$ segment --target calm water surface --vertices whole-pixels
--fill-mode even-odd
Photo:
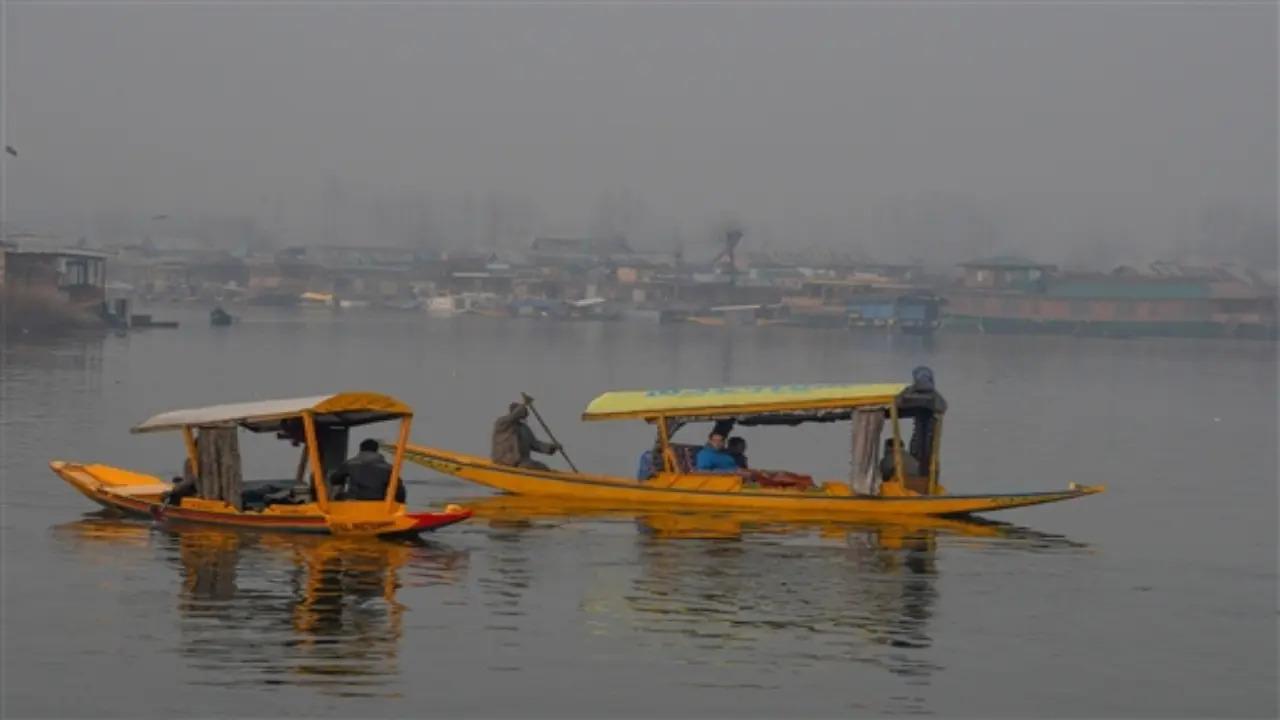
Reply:
[[[1277,389],[1274,345],[942,336],[934,342],[777,328],[738,331],[647,326],[261,313],[232,328],[209,328],[203,312],[161,308],[185,321],[180,329],[90,340],[7,342],[2,375],[3,712],[4,716],[734,716],[1275,716],[1277,709]],[[394,392],[417,407],[416,441],[484,454],[491,422],[521,390],[531,393],[580,467],[629,475],[653,436],[643,423],[580,423],[576,418],[591,397],[606,389],[787,382],[899,380],[917,363],[931,364],[952,407],[942,446],[945,483],[956,492],[1055,489],[1073,481],[1106,483],[1108,494],[991,516],[1007,524],[781,525],[753,517],[675,514],[568,516],[551,507],[514,503],[414,466],[406,469],[412,503],[475,502],[479,517],[412,545],[193,530],[177,533],[103,516],[47,470],[48,459],[99,461],[172,476],[184,452],[173,435],[130,436],[128,426],[162,409],[355,388]],[[753,463],[837,477],[847,472],[848,428],[745,430]],[[295,459],[269,440],[253,438],[244,447],[249,472],[287,476]]]

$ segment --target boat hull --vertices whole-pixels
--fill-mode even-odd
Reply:
[[[789,533],[807,528],[830,532],[846,532],[852,529],[871,529],[909,534],[940,532],[962,536],[995,538],[1034,533],[1026,528],[973,516],[942,517],[927,515],[906,516],[880,515],[853,518],[824,517],[786,512],[746,510],[714,511],[695,508],[616,508],[565,498],[502,494],[467,501],[477,520],[504,523],[538,520],[561,520],[576,519],[637,521],[655,534],[669,537],[732,538],[741,536],[747,531]]]
[[[239,511],[224,502],[186,498],[177,506],[165,504],[163,493],[168,484],[153,476],[103,465],[85,465],[53,460],[49,465],[54,473],[84,495],[105,508],[135,517],[148,517],[164,523],[188,523],[247,529],[334,535],[396,537],[431,531],[465,520],[471,516],[471,510],[451,507],[442,512],[407,512],[402,509],[388,512],[381,502],[348,501],[331,503],[327,514],[312,503],[297,505],[273,505],[262,511]]]
[[[960,516],[1063,501],[1101,492],[1101,487],[1076,486],[1062,491],[994,495],[870,496],[774,489],[711,490],[652,486],[627,479],[501,466],[479,457],[410,444],[406,449],[406,459],[439,472],[517,495],[554,497],[619,507],[692,507],[731,510],[781,511],[818,518],[852,518],[887,515],[902,516]]]

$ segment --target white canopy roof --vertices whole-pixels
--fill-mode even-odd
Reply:
[[[170,411],[156,415],[134,427],[131,431],[138,433],[179,429],[183,427],[242,424],[259,431],[268,430],[278,425],[280,420],[299,416],[308,412],[315,414],[320,422],[341,422],[348,425],[358,425],[412,414],[411,408],[392,397],[375,393],[349,392],[337,394],[226,404]]]

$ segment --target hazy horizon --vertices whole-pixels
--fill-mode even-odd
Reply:
[[[72,235],[183,234],[210,222],[241,219],[280,244],[319,243],[515,246],[533,235],[626,234],[639,249],[666,250],[683,240],[688,256],[711,255],[717,230],[730,221],[746,228],[746,251],[832,247],[892,260],[918,256],[950,261],[981,253],[1018,252],[1054,261],[1151,259],[1223,245],[1254,262],[1274,262],[1277,182],[1277,7],[1274,3],[1156,4],[863,3],[795,5],[341,4],[93,4],[8,2],[3,40],[5,138],[20,154],[5,159],[9,224]]]

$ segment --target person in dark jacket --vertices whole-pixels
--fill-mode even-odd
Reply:
[[[182,467],[182,476],[173,478],[172,488],[165,494],[165,504],[173,506],[181,505],[181,498],[194,496],[197,490],[196,486],[197,480],[196,472],[193,468],[190,458],[185,458]]]
[[[729,438],[727,445],[727,453],[732,456],[739,469],[745,470],[749,467],[747,458],[745,454],[747,447],[745,439],[739,436],[734,436]]]
[[[528,426],[526,420],[529,413],[528,405],[521,403],[510,403],[507,414],[498,418],[494,423],[491,446],[491,459],[497,464],[541,470],[550,470],[548,466],[531,458],[532,451],[552,456],[561,449],[557,443],[550,443],[539,440]]]
[[[381,500],[385,498],[392,473],[392,466],[381,454],[378,441],[374,439],[366,439],[360,443],[358,453],[346,461],[330,475],[330,486],[334,488],[334,498],[338,500]],[[406,495],[402,481],[397,488],[395,501],[405,503]]]
[[[895,450],[900,447],[900,441],[890,438],[885,441],[882,457],[880,463],[880,469],[882,480],[887,481],[893,480],[896,476]],[[919,476],[919,464],[915,458],[908,453],[903,452],[903,460],[904,476],[909,477]]]

